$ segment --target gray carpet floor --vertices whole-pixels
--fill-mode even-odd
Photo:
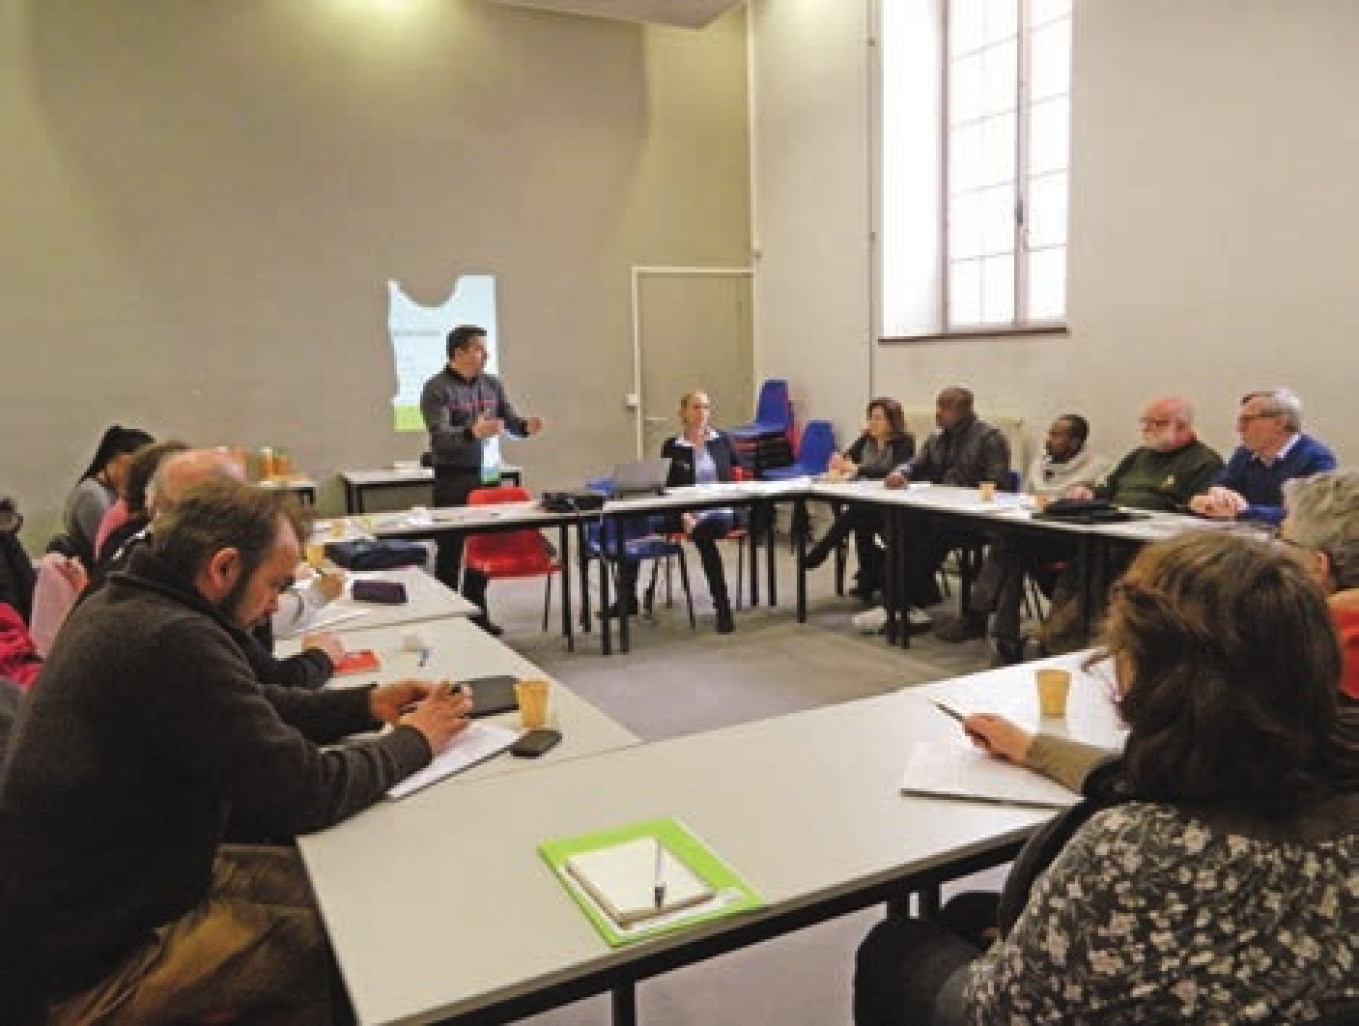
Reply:
[[[658,602],[654,620],[633,621],[632,650],[626,655],[600,656],[597,633],[578,635],[576,651],[568,654],[558,628],[541,632],[542,582],[537,580],[494,582],[490,590],[491,615],[506,631],[501,639],[645,740],[661,739],[889,692],[903,687],[987,668],[991,654],[984,640],[948,645],[928,635],[915,636],[911,650],[890,647],[882,637],[855,633],[849,618],[864,607],[852,598],[835,596],[830,565],[809,576],[809,621],[798,625],[793,608],[794,564],[785,544],[779,554],[780,607],[738,610],[735,634],[717,635],[710,603],[701,573],[693,581],[698,627],[691,630],[680,595],[671,609]],[[850,989],[855,948],[882,912],[868,910],[646,981],[638,989],[639,1015],[644,1026],[751,1026],[765,1023],[798,1026],[845,1026],[850,1023]],[[608,999],[601,996],[524,1020],[539,1026],[603,1026],[610,1021]],[[998,888],[1004,872],[995,870],[957,886]],[[726,554],[729,580],[735,582],[735,548]],[[932,612],[956,610],[956,597]]]

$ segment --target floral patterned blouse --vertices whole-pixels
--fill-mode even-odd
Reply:
[[[1319,1002],[1359,998],[1359,824],[1328,840],[1311,843],[1262,840],[1217,829],[1181,809],[1133,802],[1096,814],[1072,839],[1038,882],[1011,934],[974,964],[966,992],[969,1017],[977,1024],[1193,1022],[1197,1024],[1302,1022],[1319,1017]]]

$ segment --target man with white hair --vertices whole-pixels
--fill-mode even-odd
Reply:
[[[1320,472],[1313,477],[1290,479],[1283,487],[1286,516],[1280,528],[1280,541],[1296,550],[1305,561],[1326,594],[1344,656],[1344,671],[1339,688],[1348,701],[1359,704],[1359,469]]]
[[[1285,481],[1334,469],[1338,463],[1330,448],[1302,432],[1302,410],[1300,398],[1288,388],[1250,392],[1242,398],[1236,422],[1241,444],[1208,490],[1193,497],[1190,502],[1190,511],[1209,518],[1254,520],[1277,524],[1283,519],[1282,487]]]

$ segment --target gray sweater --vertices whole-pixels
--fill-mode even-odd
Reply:
[[[435,466],[474,472],[481,468],[484,439],[477,439],[472,433],[472,426],[481,415],[502,419],[510,433],[522,437],[527,435],[527,423],[513,409],[498,378],[491,374],[483,373],[469,380],[447,366],[443,370],[429,379],[423,387],[420,403],[422,415],[430,436],[430,444]]]
[[[248,640],[155,555],[143,550],[135,555],[129,573],[114,575],[105,589],[73,611],[34,691],[25,698],[0,775],[0,979],[15,973],[57,992],[90,984],[155,928],[180,917],[204,896],[228,816],[244,818],[277,837],[326,828],[371,804],[393,784],[429,763],[431,752],[421,733],[403,726],[375,741],[325,751],[316,746],[373,727],[367,688],[317,693],[261,685],[242,651]]]

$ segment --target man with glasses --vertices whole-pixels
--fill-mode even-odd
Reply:
[[[1068,491],[1068,498],[1106,500],[1124,506],[1161,512],[1183,513],[1188,511],[1190,499],[1209,487],[1224,466],[1220,454],[1196,438],[1192,406],[1181,397],[1166,397],[1152,401],[1139,419],[1143,444],[1126,455],[1095,488],[1078,486]]]
[[[1276,524],[1283,520],[1283,482],[1333,469],[1338,465],[1333,452],[1324,444],[1302,432],[1302,410],[1300,398],[1287,388],[1255,391],[1243,396],[1235,425],[1242,442],[1210,487],[1190,500],[1190,509],[1201,516],[1225,520],[1253,520]]]
[[[1196,437],[1192,406],[1181,397],[1163,397],[1150,402],[1139,419],[1143,444],[1126,455],[1105,478],[1093,488],[1078,485],[1067,492],[1068,499],[1103,499],[1122,506],[1159,512],[1187,513],[1191,499],[1209,488],[1224,466],[1220,455]],[[1082,620],[1075,569],[1069,565],[1056,584],[1048,619],[1039,637],[1041,650],[1051,654],[1075,650],[1087,644],[1080,626]]]

